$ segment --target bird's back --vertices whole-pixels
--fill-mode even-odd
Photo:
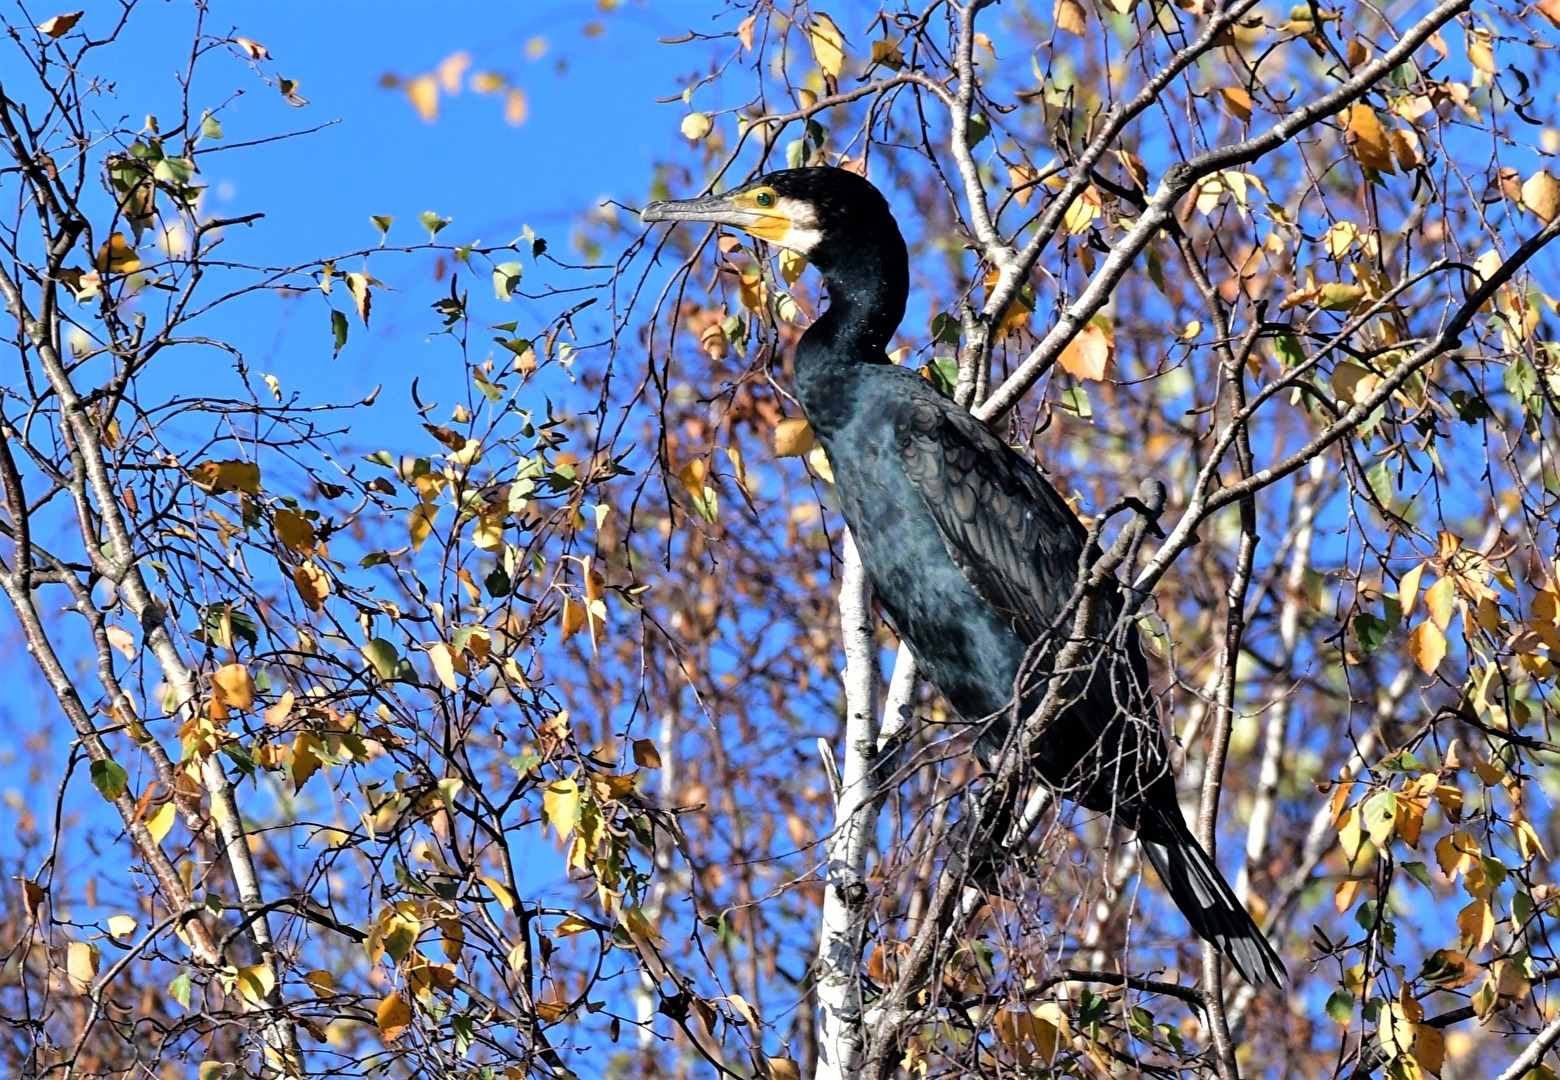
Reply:
[[[931,681],[966,722],[986,724],[976,748],[989,762],[1000,749],[1013,720],[1035,706],[1045,689],[1044,677],[1024,680],[1037,689],[1015,708],[1015,688],[1028,660],[1031,674],[1045,675],[1048,656],[1070,630],[1067,613],[1086,534],[1068,507],[1032,466],[978,420],[911,371],[891,365],[858,366],[849,421],[821,435],[834,470],[842,508],[879,602]],[[1035,763],[1045,777],[1083,805],[1111,813],[1126,824],[1138,825],[1139,788],[1165,780],[1163,738],[1145,698],[1146,678],[1134,630],[1128,629],[1091,669],[1073,677],[1066,690],[1075,700],[1041,743]],[[1100,621],[1100,635],[1107,635],[1120,604],[1109,597]]]

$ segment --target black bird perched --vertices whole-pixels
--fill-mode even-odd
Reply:
[[[1072,595],[1087,535],[1075,515],[1039,472],[983,423],[914,372],[887,361],[886,348],[903,315],[908,291],[908,251],[885,198],[868,180],[836,167],[775,171],[720,196],[651,203],[640,213],[644,221],[701,221],[730,226],[805,256],[824,278],[830,304],[803,334],[795,354],[795,394],[833,469],[840,503],[876,597],[931,682],[965,720],[987,722],[976,751],[989,766],[1009,734],[1016,686],[1035,672],[1031,646],[1047,636]],[[1119,661],[1100,654],[1099,678],[1086,675],[1068,686],[1070,702],[1041,738],[1034,760],[1040,774],[1055,790],[1136,830],[1144,851],[1196,933],[1217,946],[1249,983],[1284,982],[1283,965],[1189,829],[1180,811],[1160,729],[1147,706],[1147,672],[1135,629],[1128,627]],[[1121,602],[1110,598],[1106,626],[1113,622]],[[1041,695],[1030,692],[1019,708],[1032,710]],[[1035,650],[1044,675],[1046,645]]]

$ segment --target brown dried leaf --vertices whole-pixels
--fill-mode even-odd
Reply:
[[[1054,19],[1058,29],[1081,37],[1085,34],[1087,26],[1087,12],[1079,0],[1056,0],[1054,11]]]
[[[1560,212],[1560,181],[1546,171],[1541,170],[1524,181],[1521,187],[1521,199],[1528,209],[1543,222],[1547,224]]]
[[[1103,378],[1114,349],[1113,335],[1098,323],[1092,322],[1078,333],[1063,351],[1058,361],[1063,369],[1077,378],[1089,380],[1099,380]]]
[[[323,609],[324,601],[330,596],[331,584],[329,576],[317,566],[312,563],[304,563],[295,568],[292,575],[295,589],[300,598],[310,610],[317,612]]]
[[[71,30],[85,13],[78,11],[72,13],[57,15],[49,18],[37,25],[36,29],[52,39],[58,39]]]

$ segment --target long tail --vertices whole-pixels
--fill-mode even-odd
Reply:
[[[1159,813],[1151,812],[1153,820],[1138,834],[1141,847],[1174,901],[1196,933],[1217,948],[1250,985],[1284,985],[1288,977],[1280,959],[1188,827],[1174,804]]]

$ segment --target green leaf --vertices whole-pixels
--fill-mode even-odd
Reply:
[[[969,119],[966,128],[969,149],[973,149],[989,135],[991,130],[989,120],[982,114],[972,114]]]
[[[419,214],[419,220],[429,232],[431,241],[439,232],[449,224],[451,219],[442,217],[431,211],[426,211]]]
[[[1083,386],[1064,388],[1061,393],[1061,403],[1063,407],[1076,415],[1081,419],[1087,420],[1092,418],[1092,408],[1087,391]]]
[[[397,672],[399,658],[395,645],[383,637],[375,637],[365,644],[361,651],[378,676],[385,680],[393,679]]]
[[[958,368],[957,361],[951,357],[935,357],[922,369],[943,394],[951,396],[956,386],[958,375]]]
[[[188,1009],[191,998],[191,980],[188,972],[182,972],[168,984],[168,993],[183,1007]]]
[[[1403,869],[1427,888],[1432,888],[1432,883],[1426,865],[1419,861],[1409,861],[1400,864]]]
[[[1362,650],[1367,653],[1373,652],[1383,644],[1390,629],[1385,620],[1370,613],[1361,613],[1354,618],[1353,626],[1357,640]]]
[[[91,762],[90,777],[93,784],[105,799],[111,802],[126,792],[128,784],[128,775],[125,769],[110,758]]]
[[[507,302],[511,299],[520,282],[523,266],[516,260],[495,265],[493,272],[493,278],[496,297],[500,300]]]
[[[393,220],[393,215],[371,215],[371,221],[374,225],[381,235],[380,245],[384,245],[388,232]]]
[[[1340,990],[1332,993],[1327,1000],[1325,1007],[1326,1014],[1337,1023],[1343,1026],[1348,1026],[1352,1021],[1354,1000],[1353,996],[1344,991]]]
[[[348,339],[349,325],[345,315],[341,310],[331,309],[331,321],[334,340],[334,356],[338,356]]]
[[[933,342],[939,344],[958,345],[961,335],[961,329],[958,318],[954,314],[947,312],[940,312],[932,317],[930,329]]]
[[[1303,348],[1298,338],[1293,333],[1283,333],[1274,338],[1273,343],[1274,353],[1282,365],[1289,368],[1295,367],[1304,362],[1305,356]]]
[[[203,115],[200,128],[200,135],[204,138],[219,140],[224,137],[223,130],[219,122],[208,109]]]
[[[156,179],[164,183],[181,186],[187,185],[193,177],[196,170],[193,162],[185,158],[163,158],[154,166],[153,174]]]

